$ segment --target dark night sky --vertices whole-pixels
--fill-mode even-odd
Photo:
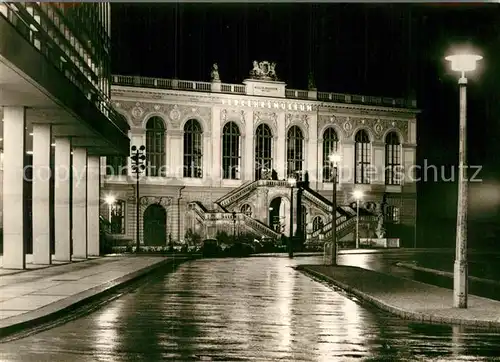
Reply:
[[[309,70],[314,73],[318,90],[380,96],[406,97],[414,93],[423,112],[418,121],[418,163],[451,165],[457,162],[458,144],[458,98],[457,75],[450,72],[443,57],[454,44],[470,43],[479,49],[484,58],[476,75],[470,77],[468,90],[469,164],[483,164],[483,179],[495,179],[500,193],[500,159],[499,155],[500,114],[500,6],[496,4],[420,4],[416,5],[396,4],[205,4],[120,4],[112,3],[112,73],[208,81],[212,63],[218,62],[222,82],[241,83],[250,70],[252,59],[276,61],[278,76],[292,88],[306,89]],[[419,184],[419,226],[429,223],[420,234],[420,238],[428,238],[428,232],[437,229],[430,223],[440,215],[451,220],[456,216],[456,184],[428,182]],[[480,207],[471,209],[471,219],[486,215],[500,221],[500,197],[493,207]]]

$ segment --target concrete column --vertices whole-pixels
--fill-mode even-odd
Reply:
[[[87,149],[78,147],[73,149],[73,162],[72,169],[73,173],[72,180],[73,182],[72,223],[73,257],[78,258],[86,259],[88,255],[87,252]]]
[[[33,242],[33,264],[51,264],[50,236],[51,234],[50,209],[50,177],[51,171],[50,167],[51,147],[51,128],[49,124],[33,124],[33,171],[32,194]]]
[[[24,107],[3,107],[3,129],[4,133],[3,148],[3,221],[3,267],[11,269],[24,269],[26,264],[25,259],[24,216],[24,199],[25,195],[24,190],[24,173],[25,141],[26,113]]]
[[[99,246],[99,236],[100,238],[99,229],[99,217],[100,195],[100,160],[99,156],[89,156],[87,160],[88,164],[87,173],[87,236],[88,240],[87,249],[87,254],[91,256],[98,256],[100,251]]]
[[[71,206],[70,181],[72,176],[71,169],[71,142],[69,138],[60,137],[56,137],[55,142],[54,169],[54,201],[55,249],[55,260],[68,262],[71,261],[71,227],[70,210]]]

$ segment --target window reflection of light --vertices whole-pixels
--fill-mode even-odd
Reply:
[[[278,346],[278,350],[288,351],[291,347],[292,337],[292,298],[294,297],[293,293],[295,281],[294,275],[288,267],[282,267],[278,276],[278,279],[284,281],[277,290],[278,300],[280,301],[279,306],[279,317],[276,322],[280,325],[278,328],[279,333]]]
[[[345,317],[345,328],[347,336],[347,340],[351,343],[359,345],[363,345],[363,339],[361,326],[363,322],[360,317],[360,314],[364,312],[357,303],[347,298],[343,298],[344,302],[342,305],[342,310]]]
[[[371,270],[375,268],[373,264],[377,262],[376,255],[369,253],[354,253],[350,254],[346,253],[339,254],[339,264],[353,266],[366,269],[370,269]]]

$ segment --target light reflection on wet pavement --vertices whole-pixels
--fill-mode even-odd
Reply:
[[[89,315],[68,323],[16,341],[0,344],[0,361],[6,361],[194,361],[198,360],[249,361],[343,361],[355,359],[379,361],[427,361],[492,360],[497,354],[497,348],[500,344],[500,333],[474,331],[460,327],[413,324],[362,305],[292,269],[292,265],[320,263],[321,257],[299,257],[292,260],[285,257],[261,258],[199,260],[183,264],[174,272],[149,279],[132,293],[127,294]]]

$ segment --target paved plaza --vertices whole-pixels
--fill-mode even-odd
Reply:
[[[32,327],[35,323],[73,306],[88,300],[110,290],[115,287],[137,278],[145,274],[175,261],[181,261],[187,259],[182,257],[150,256],[118,256],[89,259],[89,260],[41,268],[33,268],[21,272],[4,269],[0,269],[0,335],[7,334],[14,329],[25,327]]]
[[[458,324],[472,326],[500,328],[500,301],[469,295],[468,308],[464,309],[453,308],[453,290],[439,287],[405,278],[356,267],[346,266],[300,265],[297,269],[336,286],[364,301],[371,303],[382,309],[404,318],[422,322]]]

